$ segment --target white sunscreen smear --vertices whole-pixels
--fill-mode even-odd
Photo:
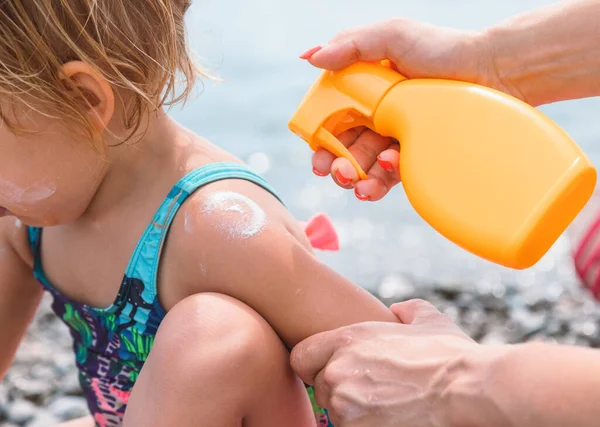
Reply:
[[[13,204],[21,204],[30,205],[43,200],[47,199],[57,191],[55,185],[38,182],[32,184],[24,188],[22,188],[11,182],[6,180],[0,180],[0,197],[6,200],[6,202]]]
[[[201,208],[201,214],[200,218],[193,218],[196,220],[210,217],[212,223],[216,225],[220,230],[224,234],[230,239],[246,239],[254,236],[261,232],[264,228],[266,223],[266,214],[257,203],[245,196],[234,192],[217,192],[207,196]],[[185,225],[187,231],[192,231],[190,222],[186,214]]]

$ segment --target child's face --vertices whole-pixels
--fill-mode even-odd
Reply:
[[[82,136],[78,137],[69,132],[69,127],[74,125],[62,120],[48,117],[38,112],[0,104],[3,111],[12,111],[12,117],[17,119],[20,126],[34,132],[16,135],[6,126],[0,123],[0,216],[14,215],[28,225],[44,226],[61,224],[77,219],[86,209],[106,171],[106,163],[94,149],[89,140]]]

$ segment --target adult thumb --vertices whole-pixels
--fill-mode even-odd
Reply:
[[[358,61],[379,61],[388,59],[394,63],[397,58],[389,57],[393,46],[401,42],[401,34],[395,21],[386,21],[353,28],[342,32],[335,36],[329,43],[322,47],[312,49],[300,57],[308,60],[314,67],[330,70],[337,70],[348,66]]]
[[[437,319],[442,315],[439,310],[430,303],[426,301],[418,299],[414,299],[394,304],[389,309],[397,316],[401,323],[406,324],[418,324]]]

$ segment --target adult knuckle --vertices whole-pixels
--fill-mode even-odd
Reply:
[[[344,327],[338,330],[335,337],[335,342],[337,350],[336,354],[339,355],[344,353],[347,348],[352,346],[360,335],[361,331],[361,324],[356,324],[358,325],[353,325]]]
[[[407,18],[401,17],[394,17],[383,21],[383,28],[387,29],[388,30],[395,30],[407,24],[408,20]]]
[[[354,338],[355,338],[354,343],[358,339],[363,339],[371,335],[373,331],[373,329],[377,323],[375,322],[362,322],[352,326],[352,330]]]
[[[343,395],[339,394],[334,394],[331,398],[330,402],[330,406],[328,409],[334,414],[336,419],[340,422],[344,422],[346,419],[349,412],[349,403],[347,399]]]
[[[370,141],[364,138],[363,137],[362,142],[358,143],[353,146],[353,150],[355,155],[366,159],[371,159],[376,158],[379,153],[377,151],[372,145],[368,143]],[[371,141],[372,143],[372,138]]]
[[[360,61],[363,56],[362,48],[361,48],[359,40],[356,36],[354,36],[349,39],[349,42],[352,48],[352,59],[356,61]]]
[[[451,319],[446,314],[438,312],[433,312],[433,311],[424,314],[420,316],[420,319],[421,323],[430,323],[441,324],[452,323]]]
[[[418,315],[424,314],[427,312],[434,310],[433,304],[432,306],[428,301],[418,298],[416,299],[409,300],[404,303],[406,308]]]
[[[326,367],[323,373],[322,377],[324,385],[328,388],[331,389],[337,386],[337,384],[341,381],[342,377],[340,368],[338,363],[332,363]]]
[[[420,298],[416,298],[406,302],[411,304],[416,308],[422,308],[430,306],[431,304],[427,301],[423,299]]]

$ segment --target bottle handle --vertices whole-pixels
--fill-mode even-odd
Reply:
[[[388,60],[377,63],[359,62],[337,72],[323,71],[318,79],[304,98],[288,125],[289,129],[309,144],[312,150],[324,149],[336,156],[345,158],[350,161],[362,181],[369,178],[358,162],[336,136],[354,127],[365,126],[374,131],[374,124],[372,118],[380,101],[391,88],[405,78],[392,68]]]
[[[362,181],[368,179],[368,175],[364,171],[358,162],[336,136],[324,128],[320,128],[315,136],[316,146],[310,147],[315,151],[321,148],[325,149],[338,157],[343,157],[350,161],[350,162]],[[373,124],[370,120],[359,114],[358,116],[354,116],[354,119],[346,123],[341,123],[333,130],[338,134],[355,127],[365,126],[373,130]],[[388,60],[382,60],[380,63],[381,66],[392,69],[392,63]]]

